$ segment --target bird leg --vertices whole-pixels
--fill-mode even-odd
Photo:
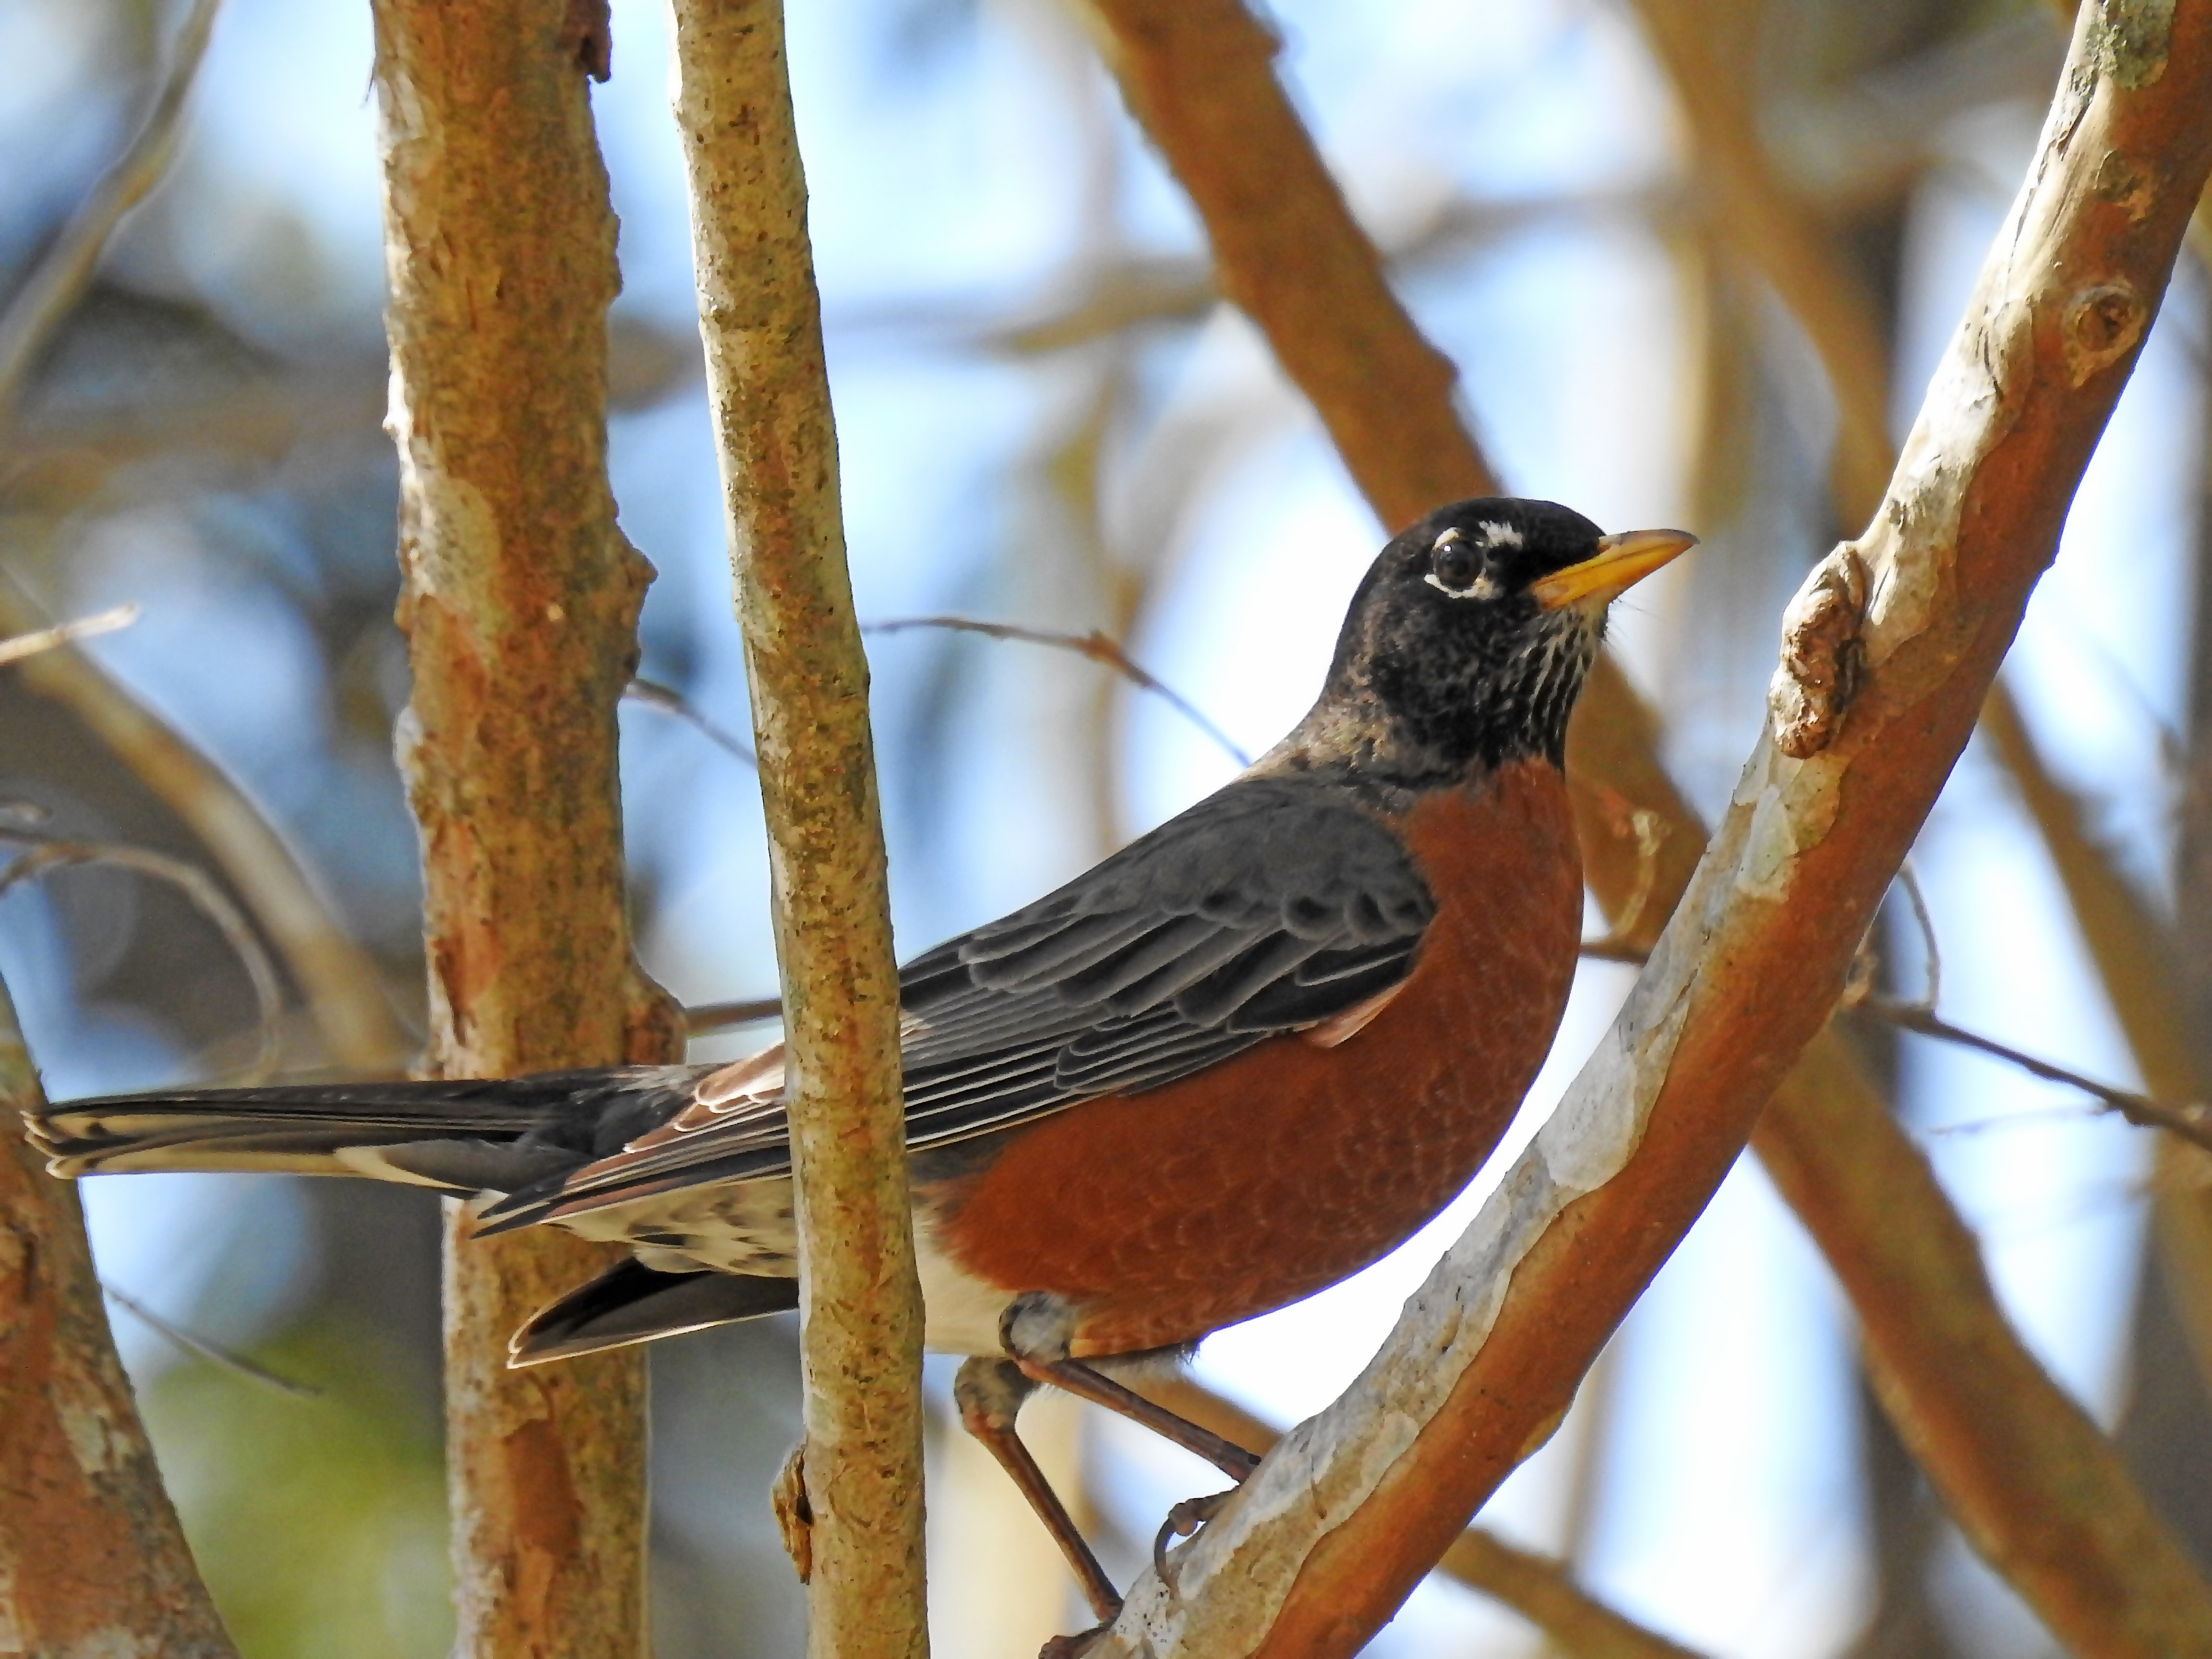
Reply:
[[[1000,1340],[1023,1374],[1034,1382],[1046,1382],[1121,1414],[1195,1455],[1240,1484],[1261,1460],[1256,1455],[1146,1398],[1088,1364],[1070,1357],[1075,1312],[1061,1297],[1041,1292],[1025,1292],[1009,1305],[1000,1321]]]
[[[1153,1402],[1087,1364],[1070,1358],[1050,1361],[1021,1358],[1015,1361],[1027,1378],[1050,1384],[1121,1414],[1213,1465],[1230,1478],[1241,1483],[1261,1462],[1257,1455]]]
[[[1024,1495],[1066,1559],[1102,1627],[1118,1615],[1122,1601],[1062,1503],[1016,1431],[1016,1418],[1021,1405],[1036,1385],[1014,1362],[972,1357],[958,1369],[953,1389],[963,1426],[992,1454]]]

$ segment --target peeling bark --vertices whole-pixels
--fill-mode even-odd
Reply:
[[[635,617],[651,569],[619,535],[605,471],[606,310],[615,294],[614,222],[592,125],[574,8],[562,0],[500,0],[455,9],[430,0],[375,0],[376,79],[382,122],[394,438],[402,464],[401,611],[415,681],[398,739],[411,802],[422,836],[434,1073],[477,1077],[679,1055],[676,1011],[635,968],[626,914],[616,763],[616,703],[635,664]],[[607,1264],[606,1249],[547,1231],[474,1242],[449,1231],[447,1271],[447,1453],[461,1654],[602,1658],[643,1650],[644,1370],[634,1351],[508,1372],[508,1333],[552,1296]]]
[[[689,166],[702,327],[759,758],[783,1006],[799,1231],[805,1436],[802,1474],[811,1567],[809,1651],[825,1659],[915,1659],[927,1652],[921,1493],[921,1305],[908,1211],[894,958],[862,652],[845,559],[836,447],[778,0],[676,0],[677,112]]]
[[[161,1655],[166,1659],[232,1659],[234,1653],[193,1562],[114,1348],[74,1183],[52,1179],[22,1136],[17,1115],[45,1103],[4,985],[0,987],[0,1655]]]
[[[2185,0],[2159,79],[2133,93],[2096,71],[2100,23],[2084,24],[2037,160],[1898,469],[1884,510],[1854,550],[1870,572],[1862,690],[1830,747],[1802,761],[1761,743],[1703,864],[1614,1029],[1531,1148],[1430,1280],[1358,1386],[1290,1437],[1180,1560],[1180,1595],[1143,1580],[1100,1653],[1351,1653],[1390,1613],[1480,1502],[1562,1414],[1583,1369],[1724,1175],[1765,1099],[1826,1016],[1859,935],[1963,743],[2132,358],[2131,346],[2074,385],[2086,295],[2124,287],[2151,310],[2212,157],[2212,137],[2197,118],[2212,91],[2212,4]],[[2087,1652],[2165,1654],[2212,1645],[2212,1607],[2197,1585],[2192,1601],[2081,1621],[2058,1633]],[[2154,199],[2117,204],[2088,187],[2108,153],[2160,161]]]

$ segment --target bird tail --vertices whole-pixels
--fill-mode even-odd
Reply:
[[[688,1088],[697,1070],[671,1066],[551,1073],[507,1079],[419,1080],[158,1091],[63,1103],[26,1117],[28,1133],[57,1176],[153,1170],[224,1170],[362,1176],[456,1193],[507,1192],[589,1161],[599,1127],[613,1107],[649,1107],[655,1097]]]
[[[624,1261],[535,1314],[510,1340],[510,1368],[519,1368],[676,1335],[798,1308],[799,1295],[796,1278],[744,1275],[715,1271],[666,1272],[632,1259]]]

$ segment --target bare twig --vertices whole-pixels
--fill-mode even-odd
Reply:
[[[847,571],[833,426],[779,0],[676,0],[676,106],[689,172],[702,327],[760,762],[789,1067],[788,1099],[800,1265],[805,1500],[811,1516],[808,1651],[829,1659],[916,1659],[927,1651],[921,1489],[921,1300],[911,1229],[900,1080],[898,998],[862,648]]]
[[[110,237],[125,216],[159,183],[173,156],[182,116],[210,35],[222,0],[197,0],[172,45],[170,66],[142,128],[125,153],[99,180],[0,317],[0,424],[6,424],[20,393],[22,382],[41,349],[80,298]]]
[[[111,866],[131,871],[174,888],[218,930],[249,978],[258,1007],[258,1035],[256,1059],[237,1082],[243,1085],[261,1080],[275,1068],[282,1053],[283,1002],[281,981],[258,933],[225,891],[205,872],[191,864],[148,848],[52,837],[12,823],[0,825],[0,838],[34,843],[0,869],[0,891],[54,869],[93,865]]]
[[[716,745],[751,769],[758,769],[758,758],[751,748],[725,728],[711,720],[673,689],[641,678],[633,678],[623,690],[623,700],[678,720],[692,726]]]
[[[684,1009],[686,1035],[693,1036],[779,1018],[783,1008],[780,995],[744,1000],[700,1005]]]
[[[1018,641],[1072,652],[1108,666],[1135,686],[1162,699],[1196,726],[1241,766],[1250,766],[1253,758],[1188,700],[1129,659],[1121,647],[1097,630],[1080,635],[952,616],[933,616],[886,620],[863,625],[863,634],[890,634],[921,628],[970,633],[997,640]]]
[[[1098,1657],[1236,1650],[1346,1655],[1378,1626],[1465,1518],[1565,1407],[1576,1378],[1728,1168],[1765,1102],[1825,1019],[1859,938],[1959,751],[2148,325],[2212,155],[2212,136],[2195,117],[2212,94],[2212,3],[2183,0],[2149,36],[2119,35],[2106,8],[2087,13],[2033,173],[2021,191],[1893,482],[1891,503],[1856,550],[1872,574],[1870,606],[1850,620],[1868,665],[1856,699],[1823,750],[1792,757],[1764,743],[1750,761],[1725,821],[1613,1032],[1483,1214],[1447,1256],[1358,1386],[1280,1446],[1180,1559],[1180,1595],[1143,1578]],[[2212,1597],[2093,1436],[2083,1449],[2115,1509],[2065,1508],[2065,1547],[2053,1552],[2047,1515],[1987,1534],[1978,1501],[1969,1525],[2062,1639],[2084,1654],[2151,1656],[2212,1646]],[[2089,178],[2109,155],[2157,155],[2160,167],[2121,204]]]
[[[173,1345],[222,1370],[294,1398],[315,1399],[322,1397],[324,1390],[283,1376],[169,1320],[112,1285],[102,1282],[102,1294]]]
[[[2138,1127],[2163,1129],[2212,1152],[2212,1109],[2200,1103],[2170,1103],[2106,1085],[2000,1042],[1957,1026],[1940,1018],[1924,1004],[1870,995],[1856,1005],[1855,1010],[1904,1030],[1973,1050],[2009,1063],[2040,1079],[2078,1089]]]
[[[1941,1000],[1942,963],[1939,940],[1929,908],[1909,858],[1899,868],[1899,883],[1905,893],[1923,941],[1925,987],[1921,1001],[1931,1008]]]
[[[635,966],[628,922],[617,770],[617,703],[636,662],[635,621],[650,568],[619,534],[605,463],[607,310],[616,293],[615,225],[584,77],[592,8],[558,0],[374,0],[393,386],[389,424],[401,462],[400,611],[414,672],[401,757],[422,844],[434,1069],[442,1076],[497,1077],[539,1069],[672,1059],[681,1052],[678,1011]],[[459,1650],[478,1659],[622,1659],[645,1648],[645,1368],[634,1350],[514,1371],[507,1366],[509,1334],[539,1307],[610,1264],[610,1250],[550,1230],[474,1240],[452,1211],[446,1253],[447,1446]]]
[[[20,1130],[17,1115],[42,1109],[43,1096],[4,984],[0,986],[0,1627],[9,1651],[46,1655],[127,1651],[197,1659],[234,1659],[234,1653],[196,1570],[112,1343],[73,1183],[52,1180]]]
[[[70,643],[129,627],[137,620],[140,609],[134,604],[125,604],[87,617],[0,640],[0,665],[6,665]]]
[[[1669,829],[1659,813],[1648,808],[1631,806],[1625,811],[1636,842],[1636,876],[1606,938],[1583,941],[1580,954],[1590,959],[1641,963],[1648,956],[1648,946],[1640,941],[1638,933],[1657,882],[1659,851]]]

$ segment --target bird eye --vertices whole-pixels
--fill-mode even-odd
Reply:
[[[1479,574],[1480,560],[1476,551],[1457,538],[1444,541],[1435,548],[1432,557],[1432,568],[1436,581],[1447,590],[1463,592],[1474,585]]]

